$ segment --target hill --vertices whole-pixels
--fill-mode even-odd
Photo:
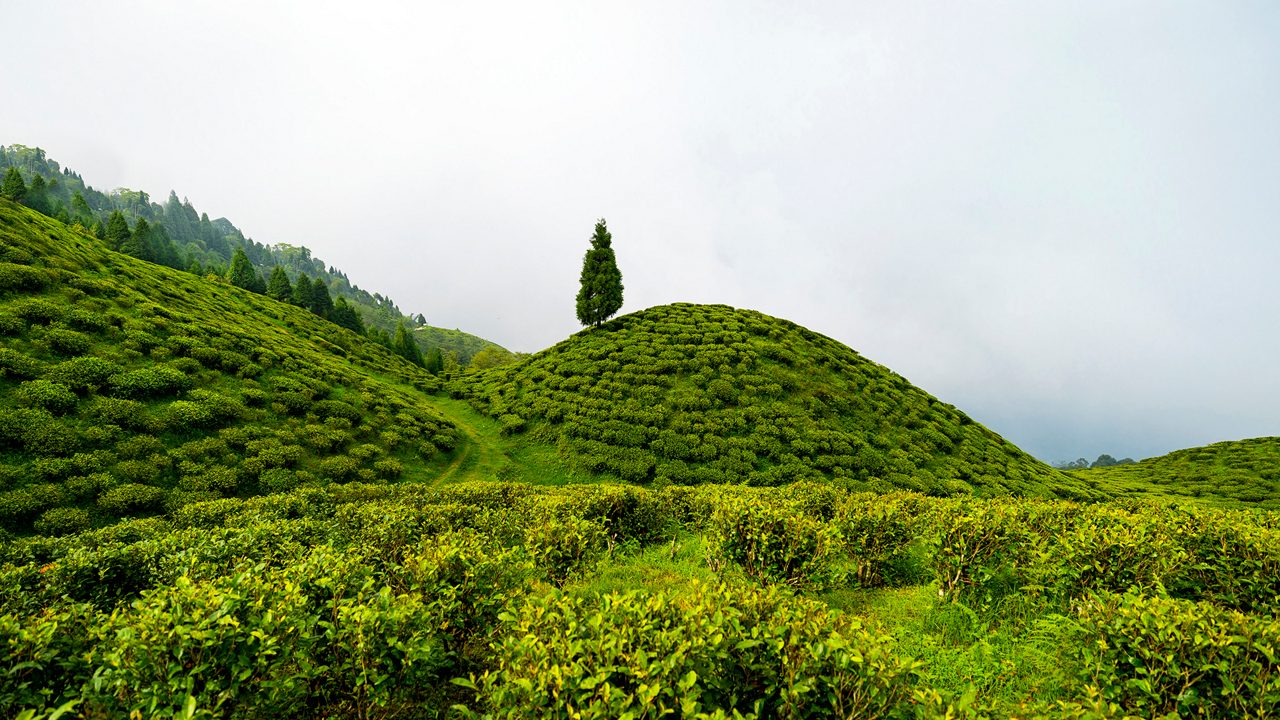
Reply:
[[[907,380],[833,340],[786,321],[731,307],[679,304],[648,309],[585,331],[513,365],[468,374],[450,386],[455,395],[468,398],[479,411],[501,419],[505,430],[556,443],[573,463],[588,470],[609,473],[629,481],[686,484],[721,482],[772,485],[806,479],[832,478],[848,486],[883,490],[901,488],[942,495],[965,493],[1096,497],[1089,484],[1049,468],[947,404],[912,386]]]
[[[1260,438],[1221,442],[1201,447],[1180,450],[1136,463],[1074,471],[1073,474],[1116,497],[1138,497],[1162,501],[1193,500],[1199,503],[1228,507],[1256,507],[1280,510],[1280,437]]]
[[[68,224],[78,223],[103,239],[107,237],[111,214],[118,212],[127,223],[124,231],[133,233],[135,242],[121,249],[143,259],[201,275],[210,274],[225,275],[235,251],[241,249],[264,280],[277,265],[283,268],[292,283],[304,274],[312,281],[320,281],[330,295],[350,303],[377,339],[389,345],[399,323],[420,330],[412,335],[424,353],[435,347],[464,365],[484,347],[502,348],[487,340],[455,330],[429,327],[423,314],[405,314],[392,299],[377,292],[369,292],[352,283],[346,273],[313,256],[310,249],[285,243],[266,245],[251,239],[226,218],[211,219],[171,190],[165,203],[155,203],[147,192],[122,188],[103,193],[85,182],[82,176],[47,156],[42,149],[18,145],[0,146],[0,175],[10,167],[18,169],[27,187],[20,202]]]
[[[0,199],[0,526],[10,531],[59,534],[113,522],[116,518],[176,510],[192,502],[284,490],[295,486],[355,480],[381,482],[422,473],[442,459],[458,440],[454,424],[420,403],[420,391],[437,388],[436,379],[377,344],[306,311],[247,291],[109,251],[98,239],[15,203]]]

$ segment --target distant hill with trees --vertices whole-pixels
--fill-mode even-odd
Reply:
[[[354,312],[366,334],[391,348],[398,327],[404,325],[424,358],[434,348],[440,352],[446,365],[467,365],[474,355],[490,345],[507,352],[489,341],[457,330],[431,329],[424,314],[404,313],[390,297],[355,286],[344,272],[315,257],[307,247],[282,243],[267,245],[249,238],[227,218],[211,219],[171,189],[164,202],[155,202],[147,192],[120,188],[105,193],[89,185],[79,174],[48,157],[43,149],[14,144],[0,147],[0,194],[67,224],[80,224],[116,250],[153,262],[204,276],[211,275],[228,278],[235,285],[263,293],[277,266],[292,286],[304,277],[308,284],[296,303],[326,317],[340,298]],[[356,324],[344,310],[340,324],[356,330]],[[245,258],[234,268],[238,250]]]

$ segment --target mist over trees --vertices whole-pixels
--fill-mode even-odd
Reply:
[[[172,190],[163,203],[154,201],[146,192],[120,188],[104,193],[86,184],[81,176],[47,157],[44,150],[16,144],[0,147],[0,195],[71,225],[78,225],[104,241],[115,251],[202,276],[212,275],[249,290],[304,307],[344,327],[365,334],[393,350],[395,329],[402,323],[413,329],[426,326],[425,315],[403,313],[393,300],[376,292],[370,293],[352,284],[345,273],[312,256],[309,248],[282,243],[267,246],[247,237],[226,218],[212,219]],[[419,344],[420,353],[437,344],[464,364],[490,343],[458,331],[435,331],[414,331],[407,336]],[[346,306],[339,308],[335,300],[344,298]]]

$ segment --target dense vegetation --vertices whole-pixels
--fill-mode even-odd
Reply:
[[[1079,477],[1102,488],[1115,497],[1138,497],[1166,501],[1187,501],[1227,507],[1251,506],[1280,510],[1280,437],[1260,438],[1216,443],[1207,446],[1180,450],[1136,463],[1078,471]]]
[[[782,320],[721,306],[670,305],[615,319],[522,362],[488,348],[449,388],[464,400],[440,398],[435,376],[363,336],[271,296],[124,256],[86,232],[0,199],[0,717],[606,718],[968,718],[1275,717],[1280,690],[1280,512],[1203,507],[1199,504],[1265,504],[1275,496],[1280,439],[1226,443],[1130,465],[1063,474],[1038,463],[962,414],[838,343]],[[474,475],[546,483],[593,481],[559,488],[507,481],[440,485]],[[1073,502],[1116,494],[1178,501]],[[596,473],[647,483],[649,487],[604,483]]]
[[[435,348],[455,363],[466,364],[480,350],[497,345],[461,331],[430,328],[423,314],[405,315],[392,299],[354,286],[345,273],[312,256],[309,248],[282,243],[269,246],[253,241],[226,218],[211,219],[172,191],[163,204],[154,202],[146,192],[120,188],[105,194],[88,185],[79,174],[47,157],[43,149],[11,145],[0,147],[0,172],[4,172],[7,184],[0,184],[0,194],[68,224],[79,224],[107,242],[112,249],[143,259],[201,275],[230,276],[236,251],[243,253],[254,276],[232,283],[262,293],[275,267],[283,269],[292,284],[305,277],[325,298],[300,297],[296,303],[328,318],[332,302],[342,298],[358,315],[362,324],[375,331],[372,336],[390,346],[399,325],[408,326],[424,354]]]
[[[120,517],[174,511],[188,503],[220,497],[277,491],[308,483],[387,480],[418,473],[453,447],[457,436],[451,423],[416,400],[438,382],[374,343],[301,310],[252,293],[108,251],[99,241],[28,209],[0,199],[0,481],[0,527],[12,532],[68,533],[111,522]]]
[[[163,519],[138,520],[66,538],[8,542],[0,551],[0,652],[7,669],[0,710],[8,716],[72,704],[85,717],[384,717],[635,718],[678,717],[1118,718],[1124,715],[1271,718],[1280,698],[1280,515],[1046,501],[859,494],[809,482],[778,488],[577,485],[559,488],[488,482],[432,489],[422,485],[332,485],[254,499],[222,499],[187,505]]]
[[[964,415],[843,345],[784,320],[730,307],[677,304],[633,313],[588,330],[516,364],[470,375],[451,385],[456,394],[469,398],[481,411],[501,419],[509,432],[523,432],[559,445],[572,463],[629,481],[686,484],[719,482],[773,485],[804,479],[832,478],[851,487],[885,490],[906,489],[941,495],[969,492],[1077,497],[1096,496],[1089,484],[1047,467]]]

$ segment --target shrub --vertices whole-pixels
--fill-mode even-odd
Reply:
[[[32,324],[48,324],[60,320],[65,313],[61,306],[45,300],[33,298],[29,298],[13,304],[10,308],[15,315]]]
[[[321,477],[337,482],[345,482],[354,478],[359,468],[359,463],[352,458],[345,456],[332,456],[322,460],[319,467],[319,473]]]
[[[549,580],[558,585],[564,585],[570,578],[590,570],[602,559],[608,546],[608,536],[603,525],[596,521],[585,519],[567,511],[565,503],[545,500],[531,508],[524,530],[524,545],[538,567],[545,572]]]
[[[63,489],[55,484],[37,484],[10,491],[0,493],[0,522],[12,526],[23,524],[43,511],[63,504],[66,498]]]
[[[49,281],[48,274],[42,270],[24,265],[15,264],[8,262],[0,262],[0,291],[21,290],[29,291],[41,289],[47,285]]]
[[[392,458],[375,461],[373,468],[378,477],[387,480],[398,479],[403,473],[404,468],[401,462]]]
[[[712,587],[696,584],[670,593],[634,593],[579,597],[554,593],[530,599],[510,614],[495,647],[493,669],[463,682],[474,689],[487,718],[547,717],[613,718],[620,717],[771,717],[790,719],[816,717],[882,717],[909,714],[915,665],[894,655],[889,640],[866,632],[857,620],[834,616],[817,603],[794,598],[775,589]]]
[[[113,363],[97,357],[87,356],[65,361],[54,366],[45,375],[45,379],[63,384],[78,392],[97,389],[105,386],[110,378],[120,372],[120,367]]]
[[[316,413],[322,419],[327,419],[333,417],[346,419],[354,425],[359,423],[363,417],[360,411],[348,403],[336,400],[321,400],[311,405],[311,411]]]
[[[98,499],[98,506],[107,512],[117,516],[124,516],[129,514],[154,511],[160,507],[164,497],[164,490],[156,487],[134,483],[129,483],[112,488],[101,495]]]
[[[839,534],[831,525],[797,512],[791,505],[759,495],[749,499],[739,496],[725,496],[720,502],[710,522],[710,537],[718,560],[727,560],[739,565],[748,576],[763,582],[780,583],[794,587],[815,586],[821,587],[834,580],[834,565],[839,547]]]
[[[1268,717],[1263,709],[1280,707],[1280,620],[1247,615],[1201,603],[1129,595],[1105,595],[1088,600],[1080,607],[1080,683],[1097,686],[1104,698],[1150,718],[1175,713],[1183,717],[1235,718]]]
[[[41,411],[33,411],[33,421],[22,433],[22,445],[28,452],[43,456],[66,457],[74,454],[81,448],[81,439],[76,431],[47,415],[39,417]]]
[[[90,337],[79,332],[63,327],[54,326],[46,329],[40,338],[40,342],[52,352],[60,355],[74,357],[88,353],[93,343]]]
[[[269,492],[276,493],[289,491],[297,487],[301,483],[296,471],[284,468],[272,468],[264,471],[259,477],[259,481],[263,488]]]
[[[22,383],[17,390],[17,396],[20,403],[28,407],[45,410],[56,415],[64,414],[74,409],[78,399],[74,393],[65,385],[45,380],[33,380]]]
[[[97,332],[105,331],[111,327],[111,320],[106,316],[80,308],[73,308],[65,315],[65,321],[73,327],[84,331]]]
[[[190,387],[191,381],[183,372],[168,366],[160,365],[121,373],[110,378],[109,385],[113,394],[127,398],[142,399],[176,394]]]
[[[108,423],[135,430],[146,429],[149,425],[149,421],[146,406],[140,402],[121,398],[101,397],[95,397],[88,405],[85,410],[86,416]]]
[[[44,371],[43,363],[25,354],[9,348],[0,348],[0,375],[11,378],[28,379],[39,377]]]
[[[45,511],[35,523],[35,529],[37,533],[53,536],[59,536],[77,533],[87,530],[93,525],[89,513],[80,508],[72,507],[60,507]]]
[[[175,400],[162,410],[159,417],[160,426],[164,429],[171,432],[180,432],[191,429],[215,427],[217,423],[213,414],[204,404],[185,400]]]

